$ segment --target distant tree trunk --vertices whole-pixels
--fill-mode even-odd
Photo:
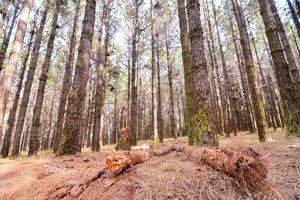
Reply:
[[[5,21],[6,18],[8,14],[9,7],[11,3],[12,0],[3,0],[3,1],[2,5],[3,4],[0,10],[0,12],[2,16],[3,21]]]
[[[17,120],[13,143],[12,156],[18,156],[19,152],[20,141],[23,130],[24,123],[26,115],[26,113],[29,102],[34,76],[34,75],[37,65],[42,38],[42,36],[46,21],[49,8],[49,6],[50,0],[47,0],[37,33],[36,34],[35,39],[33,45],[33,50],[31,56],[28,73],[27,74],[26,80],[23,93],[20,107]]]
[[[95,113],[94,118],[93,132],[92,143],[92,150],[95,151],[99,151],[100,149],[100,138],[101,118],[101,114],[103,109],[105,96],[105,79],[106,73],[104,67],[105,69],[106,63],[106,57],[108,45],[108,34],[109,28],[110,10],[110,6],[108,2],[104,0],[103,3],[104,7],[103,8],[103,14],[102,19],[100,44],[98,49],[97,58],[97,65],[96,63],[97,70],[97,74],[95,100],[95,105],[94,109]]]
[[[126,122],[126,126],[130,125],[129,124],[130,112],[130,92],[131,84],[130,86],[131,76],[131,65],[130,58],[128,58],[127,71],[127,111]]]
[[[49,149],[49,140],[51,133],[52,132],[53,132],[52,126],[53,116],[53,111],[55,96],[56,96],[55,93],[55,86],[54,89],[54,93],[52,97],[50,109],[49,119],[48,124],[48,128],[46,134],[46,136],[43,148],[45,149],[43,150],[45,150]]]
[[[129,141],[130,145],[136,145],[137,141],[136,137],[137,131],[137,84],[136,75],[137,55],[137,44],[138,40],[139,24],[138,25],[139,19],[139,9],[140,5],[138,0],[135,0],[134,7],[135,12],[134,17],[133,28],[134,28],[132,40],[132,58],[131,79],[131,90],[130,115],[129,130],[130,132],[129,137]]]
[[[157,60],[156,58],[157,76],[157,110],[158,132],[159,140],[161,144],[163,141],[163,121],[162,117],[161,94],[161,85],[160,68],[160,61],[159,44],[159,36],[157,32],[156,35],[156,54]]]
[[[240,3],[239,0],[231,0],[233,7],[234,12],[240,34],[240,39],[244,57],[249,86],[250,88],[250,93],[252,100],[255,118],[257,126],[259,138],[260,143],[261,142],[267,142],[271,139],[270,138],[266,130],[266,121],[264,112],[263,107],[262,99],[262,95],[257,82],[256,71],[251,50],[249,38],[246,28],[246,23],[244,14]]]
[[[229,109],[232,104],[232,100],[229,94],[230,89],[229,88],[229,81],[227,69],[226,70],[227,66],[225,59],[225,55],[223,50],[223,46],[222,44],[220,35],[219,30],[219,26],[215,7],[214,2],[215,1],[211,1],[216,28],[217,34],[217,39],[219,47],[219,49],[221,57],[222,68],[224,80],[224,90],[223,90],[225,97],[225,101],[223,107],[223,111],[224,127],[225,135],[226,137],[230,137],[230,132],[229,127],[230,121],[229,123],[230,118],[229,113],[230,113]],[[227,115],[227,116],[225,115],[226,113]]]
[[[235,50],[236,57],[237,59],[239,72],[242,88],[244,101],[245,103],[245,113],[244,113],[246,118],[247,128],[252,132],[256,131],[255,130],[255,128],[251,120],[251,106],[250,99],[249,90],[247,82],[244,71],[244,68],[242,60],[239,49],[239,46],[237,42],[237,37],[235,34],[234,28],[233,26],[232,17],[230,20],[230,27],[232,32],[232,36]]]
[[[17,17],[21,0],[17,0],[15,3],[14,8],[15,6],[14,11],[12,18],[12,21],[11,21],[7,35],[5,33],[4,36],[3,41],[1,45],[0,52],[0,72],[2,71],[5,58],[5,57],[8,47],[12,33]],[[4,2],[4,6],[5,8],[5,4],[11,0],[5,0]],[[3,18],[5,18],[4,15],[3,16],[2,14]]]
[[[300,1],[299,0],[295,0],[296,7],[297,9],[297,13],[300,19]]]
[[[218,134],[222,134],[224,129],[223,124],[222,109],[219,104],[219,96],[218,96],[216,80],[215,75],[215,69],[218,68],[217,65],[217,59],[215,53],[215,48],[214,41],[212,33],[212,27],[210,19],[210,15],[209,8],[206,1],[205,0],[204,7],[204,15],[207,22],[208,28],[208,35],[209,37],[207,41],[211,67],[211,78],[212,92],[213,106],[215,107],[214,112],[214,121],[216,128],[216,130]],[[222,102],[224,101],[220,95],[221,106],[222,104],[223,106]],[[218,80],[217,78],[218,84],[220,86],[219,78]]]
[[[118,97],[117,90],[117,88],[115,88],[116,91],[114,91],[114,107],[113,122],[113,129],[112,133],[111,142],[113,144],[115,144],[117,140],[116,135],[117,137],[117,111],[118,107],[117,109],[118,100],[117,95]]]
[[[272,79],[269,75],[267,78],[267,88],[266,88],[269,92],[268,101],[269,99],[270,108],[269,106],[270,110],[272,119],[271,118],[273,125],[274,131],[276,131],[278,126],[280,126],[280,124],[278,124],[278,120],[279,121],[276,109],[275,96],[276,95],[274,89],[272,82]]]
[[[17,85],[17,90],[15,95],[14,102],[9,114],[8,121],[8,128],[5,133],[5,134],[1,151],[1,154],[4,158],[8,156],[10,146],[11,142],[11,138],[15,122],[15,118],[16,118],[18,104],[22,87],[23,80],[26,69],[28,58],[29,58],[32,44],[33,37],[35,32],[32,30],[30,35],[29,44],[28,46],[26,55],[23,62],[21,71],[19,75],[19,81]]]
[[[300,102],[300,74],[295,61],[293,53],[290,46],[288,38],[286,34],[282,23],[278,12],[275,4],[274,0],[269,0],[270,9],[273,16],[278,33],[280,37],[281,42],[284,49],[285,55],[287,59],[292,76],[295,87],[297,91],[297,97],[299,100]]]
[[[59,106],[58,110],[56,128],[55,126],[56,133],[54,139],[53,151],[56,153],[58,149],[61,138],[63,125],[64,121],[65,109],[67,101],[68,93],[69,93],[72,81],[72,78],[75,53],[76,41],[76,36],[78,20],[79,16],[80,4],[81,0],[77,0],[76,5],[76,10],[74,16],[73,26],[71,35],[70,40],[69,52],[65,69],[62,87],[61,90]]]
[[[187,11],[189,22],[189,36],[191,47],[191,51],[192,63],[191,67],[185,77],[186,81],[186,91],[187,113],[187,124],[188,136],[189,144],[198,144],[217,145],[218,141],[212,121],[211,109],[209,103],[209,99],[210,91],[208,79],[208,72],[206,63],[205,59],[204,48],[204,41],[200,18],[199,14],[200,10],[199,0],[187,0]]]
[[[272,0],[259,0],[260,10],[265,26],[266,33],[268,40],[271,53],[274,64],[276,78],[279,87],[279,91],[283,102],[282,103],[285,121],[285,124],[289,133],[294,134],[299,134],[300,130],[300,100],[297,96],[297,91],[290,75],[288,64],[284,52],[284,44],[282,47],[278,31],[279,31],[274,25],[272,19],[272,14],[270,11],[270,6],[269,2]]]
[[[29,150],[28,154],[29,156],[34,155],[36,155],[39,149],[39,128],[41,123],[40,120],[42,109],[47,81],[51,62],[51,58],[54,45],[54,41],[56,36],[56,30],[58,26],[57,23],[59,14],[61,7],[61,1],[57,0],[52,22],[50,34],[48,42],[47,47],[45,58],[42,68],[42,72],[39,79],[39,82],[37,95],[33,112],[32,123],[30,134]]]
[[[13,40],[11,51],[8,58],[7,59],[7,66],[5,70],[4,71],[2,79],[0,83],[0,144],[2,144],[3,125],[4,121],[4,117],[8,100],[9,94],[10,93],[14,75],[15,75],[16,70],[20,60],[22,48],[29,18],[29,17],[33,3],[34,0],[25,0],[23,3],[23,7],[21,12],[20,15],[18,24],[16,30],[14,41]]]
[[[298,37],[300,37],[300,23],[298,17],[294,8],[290,0],[286,0],[291,14],[292,18],[298,34]]]
[[[179,20],[180,36],[181,45],[182,53],[182,57],[184,69],[184,76],[187,77],[189,76],[191,69],[191,53],[189,37],[187,16],[185,5],[185,0],[177,0],[178,6],[178,16]],[[187,126],[186,107],[185,105],[186,103],[183,92],[182,87],[180,87],[180,94],[182,99],[184,118],[184,123],[185,129]],[[187,79],[185,78],[185,88],[187,85]]]
[[[86,4],[82,30],[80,42],[78,53],[78,57],[77,62],[75,68],[75,74],[73,84],[68,96],[68,102],[67,107],[66,118],[63,130],[62,138],[57,155],[74,154],[81,151],[80,137],[81,133],[82,121],[84,111],[84,107],[86,94],[86,87],[88,79],[88,74],[92,42],[94,31],[96,2],[96,0],[87,0]]]
[[[169,93],[170,109],[170,117],[171,133],[174,139],[175,138],[177,137],[176,130],[176,125],[174,109],[174,102],[173,85],[173,67],[170,58],[170,46],[169,33],[167,28],[166,29],[166,37],[165,41],[166,45],[167,66],[168,70],[169,90],[170,94]],[[167,27],[167,25],[165,26]]]

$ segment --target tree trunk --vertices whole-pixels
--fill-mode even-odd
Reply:
[[[50,34],[48,42],[47,47],[45,58],[42,68],[42,72],[39,79],[39,82],[37,95],[33,112],[32,123],[30,134],[29,150],[28,155],[30,156],[32,155],[36,155],[39,149],[39,128],[41,123],[40,121],[42,109],[47,81],[51,62],[51,58],[54,45],[54,41],[56,36],[56,30],[58,26],[57,23],[59,14],[61,7],[61,1],[57,0],[53,17],[53,21],[52,21]]]
[[[73,84],[68,96],[68,102],[67,107],[66,118],[63,130],[62,138],[57,155],[74,154],[81,151],[80,136],[80,132],[82,124],[82,119],[84,111],[84,107],[86,94],[86,87],[88,79],[89,64],[92,45],[92,41],[94,33],[95,16],[96,2],[95,0],[87,0],[86,4],[82,31],[78,53],[78,57],[77,62],[75,68],[75,74]]]
[[[292,18],[298,34],[298,37],[300,37],[300,23],[298,17],[294,8],[290,0],[286,0],[291,14]]]
[[[232,104],[232,100],[229,94],[230,89],[229,88],[229,81],[227,69],[226,70],[227,66],[225,59],[225,55],[223,50],[223,46],[222,44],[220,35],[219,30],[219,23],[217,17],[214,1],[211,1],[212,5],[214,18],[216,27],[217,35],[217,39],[219,47],[219,49],[221,57],[222,68],[224,80],[224,96],[225,94],[224,101],[223,111],[224,127],[225,135],[226,137],[230,137],[230,129],[229,131],[230,118],[229,113],[230,113],[229,109]]]
[[[274,64],[276,79],[279,87],[279,91],[283,102],[282,103],[285,121],[286,126],[289,133],[294,134],[299,134],[300,130],[300,101],[297,97],[297,92],[295,86],[292,81],[290,74],[288,64],[284,52],[284,48],[281,44],[280,38],[278,33],[278,29],[274,25],[272,19],[272,14],[270,10],[270,5],[268,0],[259,0],[260,10],[265,26],[266,33],[268,40],[271,53]]]
[[[163,141],[163,133],[164,135],[163,126],[162,112],[161,93],[161,87],[160,66],[160,61],[159,44],[159,36],[157,32],[156,35],[156,54],[157,60],[156,58],[157,76],[157,122],[158,126],[157,127],[158,131],[159,141],[161,144]]]
[[[79,14],[81,0],[77,0],[76,5],[76,10],[74,16],[73,26],[71,35],[70,40],[69,52],[64,74],[63,82],[61,90],[59,106],[58,110],[56,126],[55,128],[56,132],[54,140],[53,151],[56,153],[58,149],[61,138],[63,125],[64,121],[65,109],[67,101],[68,93],[69,93],[72,81],[73,67],[75,54],[76,40],[77,25],[80,12]]]
[[[292,52],[291,47],[289,43],[288,38],[285,31],[279,15],[275,4],[274,0],[269,0],[270,9],[273,16],[278,33],[280,37],[281,42],[284,49],[285,55],[287,59],[289,66],[291,74],[292,74],[293,82],[297,91],[297,97],[299,100],[300,102],[300,74]]]
[[[36,34],[34,42],[33,49],[30,61],[29,68],[27,75],[25,84],[23,94],[19,111],[17,121],[14,137],[13,143],[12,156],[18,156],[19,152],[20,141],[23,130],[24,123],[26,115],[26,113],[29,102],[30,95],[34,77],[34,75],[37,65],[42,38],[42,36],[46,21],[49,8],[49,6],[50,0],[47,0],[37,33]]]
[[[14,40],[12,44],[12,48],[8,58],[7,59],[7,67],[4,71],[2,79],[0,83],[0,144],[2,144],[2,138],[4,118],[5,113],[9,95],[16,70],[20,60],[22,48],[29,18],[29,17],[33,3],[34,0],[25,0],[23,4],[23,6],[22,10],[20,14],[19,20],[16,31]]]
[[[6,18],[8,14],[10,3],[11,5],[11,0],[3,0],[3,1],[2,5],[3,4],[0,10],[0,12],[2,16],[3,21],[5,21]]]
[[[267,142],[271,139],[270,138],[266,130],[266,121],[263,108],[262,101],[262,95],[260,90],[258,86],[256,74],[256,68],[255,68],[252,54],[250,44],[249,37],[246,28],[246,24],[245,17],[243,13],[241,5],[239,1],[240,0],[231,0],[233,5],[233,8],[235,16],[237,22],[240,35],[240,40],[243,52],[243,54],[245,62],[248,81],[250,89],[250,93],[252,101],[254,113],[258,131],[259,139],[260,142]]]
[[[23,62],[21,71],[19,75],[19,81],[17,85],[17,90],[15,95],[14,102],[9,114],[8,121],[8,128],[5,133],[5,134],[1,151],[1,154],[4,158],[8,156],[10,146],[11,142],[11,138],[13,130],[14,127],[18,104],[20,96],[20,93],[22,89],[22,85],[24,76],[26,69],[28,58],[29,58],[32,44],[33,37],[35,32],[32,29],[29,41],[29,44],[26,55]]]
[[[4,36],[3,41],[0,50],[0,72],[2,71],[5,58],[5,57],[8,47],[12,33],[17,17],[21,0],[17,0],[15,3],[14,8],[15,6],[14,11],[10,25],[7,35],[5,33]],[[4,3],[5,4],[11,0],[5,0]],[[5,18],[4,15],[3,16],[2,14],[3,18]],[[5,5],[4,6],[5,8]]]
[[[200,18],[199,15],[200,9],[199,0],[188,0],[187,7],[187,11],[189,22],[189,36],[191,47],[191,51],[192,63],[191,67],[185,75],[187,75],[186,80],[187,123],[188,136],[189,144],[198,145],[204,144],[211,145],[217,145],[218,143],[217,137],[215,133],[215,128],[213,125],[212,120],[211,109],[209,103],[209,99],[210,91],[208,79],[208,72],[206,63],[205,59],[204,48],[204,41]]]
[[[109,29],[110,11],[110,3],[104,0],[103,3],[104,7],[103,8],[103,15],[102,20],[100,44],[98,49],[97,60],[97,78],[95,100],[95,104],[94,111],[95,109],[94,122],[93,131],[92,146],[92,150],[95,151],[99,151],[100,149],[100,134],[101,114],[103,109],[105,97],[105,79],[106,73],[104,67],[105,69],[106,63],[106,57],[108,45],[108,33]]]

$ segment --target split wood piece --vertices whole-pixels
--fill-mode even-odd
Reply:
[[[267,177],[267,168],[260,158],[260,154],[250,148],[244,149],[225,149],[209,150],[205,150],[200,159],[210,166],[231,176],[237,178],[242,185],[247,187],[247,188],[256,190],[263,185],[259,183],[262,183]]]
[[[150,153],[147,151],[124,151],[122,152],[117,152],[111,155],[107,156],[106,161],[107,168],[108,168],[110,172],[112,172],[116,174],[120,173],[134,165],[141,163],[149,159],[150,157]]]

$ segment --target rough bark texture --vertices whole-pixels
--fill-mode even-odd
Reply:
[[[209,103],[209,96],[210,91],[208,79],[208,71],[205,58],[204,51],[204,41],[200,18],[199,15],[199,4],[198,0],[188,0],[187,5],[187,11],[189,22],[189,37],[191,46],[191,50],[192,64],[190,69],[185,72],[186,86],[187,119],[187,124],[188,136],[189,144],[199,145],[203,144],[212,145],[217,145],[218,143],[217,137],[215,133],[215,128],[213,125],[212,120],[211,109]]]
[[[32,125],[30,133],[29,151],[28,154],[29,156],[34,155],[36,155],[39,149],[40,144],[39,137],[39,130],[41,123],[40,121],[45,92],[51,61],[52,53],[54,46],[54,42],[56,35],[56,30],[58,26],[57,23],[62,1],[58,0],[57,0],[53,17],[53,22],[52,20],[50,35],[48,40],[46,53],[44,62],[42,68],[42,72],[39,79],[38,91],[37,94],[34,108],[33,110]]]
[[[201,160],[205,162],[208,165],[231,176],[236,178],[242,186],[247,187],[253,190],[255,190],[261,186],[262,181],[267,178],[267,167],[262,161],[259,154],[252,149],[243,149],[237,150],[229,149],[205,150],[201,156]]]
[[[33,0],[26,0],[23,2],[23,6],[22,11],[19,16],[19,21],[16,30],[14,41],[13,40],[11,51],[8,58],[7,59],[7,66],[4,71],[2,79],[0,83],[0,145],[2,142],[2,138],[4,118],[5,113],[9,95],[11,89],[13,78],[20,60],[22,48],[29,18],[29,17],[33,3]]]
[[[4,34],[4,37],[1,45],[0,52],[0,72],[2,71],[5,58],[5,57],[8,47],[12,33],[17,17],[17,13],[18,13],[21,0],[17,0],[15,3],[14,8],[15,6],[11,22],[7,34]],[[9,2],[9,0],[4,1],[7,2]],[[5,5],[4,6],[5,8]],[[3,16],[4,18],[4,15]]]
[[[284,111],[285,124],[289,133],[296,134],[300,135],[300,101],[297,97],[297,91],[290,75],[288,63],[285,56],[284,51],[284,47],[280,44],[282,44],[278,33],[278,29],[274,25],[272,19],[272,15],[270,11],[270,6],[268,0],[259,0],[260,10],[265,25],[265,29],[268,40],[273,62],[274,62],[274,66],[276,78],[278,85],[280,94],[283,102],[282,101],[283,113]]]
[[[82,31],[78,53],[78,59],[75,68],[76,68],[75,73],[74,79],[72,87],[68,96],[68,102],[66,116],[66,120],[64,126],[62,138],[57,155],[71,154],[75,154],[81,151],[80,136],[81,127],[83,119],[84,108],[86,93],[86,87],[88,79],[88,72],[90,60],[90,56],[94,31],[95,18],[96,0],[87,0],[86,4]]]
[[[20,107],[17,120],[13,143],[12,156],[18,156],[19,153],[20,141],[23,130],[24,123],[25,121],[26,113],[29,102],[30,95],[34,77],[34,75],[37,65],[39,55],[39,51],[41,44],[43,31],[45,26],[46,21],[49,8],[49,5],[50,1],[48,0],[45,5],[45,7],[40,23],[38,30],[36,34],[33,46],[33,50],[31,56],[29,67],[24,88]]]
[[[247,76],[250,89],[250,93],[252,101],[254,113],[258,131],[259,139],[260,142],[269,142],[270,138],[266,130],[266,120],[263,108],[262,95],[258,85],[256,74],[256,69],[254,65],[253,56],[251,50],[249,36],[246,27],[246,23],[241,4],[238,0],[231,0],[235,16],[237,22],[240,35],[240,40],[242,48],[245,63],[246,67]]]
[[[28,46],[26,55],[23,62],[21,71],[19,75],[19,80],[17,86],[17,90],[14,98],[14,102],[9,114],[8,121],[8,127],[5,133],[2,147],[1,152],[2,157],[7,157],[8,155],[11,142],[11,138],[15,122],[15,118],[16,118],[18,104],[22,87],[23,80],[26,69],[28,58],[29,58],[32,44],[33,37],[35,32],[32,29],[29,41],[29,46]]]
[[[294,8],[293,5],[290,0],[286,0],[291,14],[293,21],[297,31],[298,36],[300,37],[300,23],[298,19],[298,17]]]
[[[59,104],[57,119],[56,126],[55,130],[56,132],[54,139],[54,143],[53,148],[54,152],[57,152],[61,138],[63,125],[64,121],[65,109],[67,101],[68,93],[69,93],[72,81],[73,68],[75,53],[76,41],[77,23],[78,23],[80,4],[81,0],[77,0],[76,5],[76,10],[74,16],[73,26],[70,40],[70,44],[68,58],[65,68],[64,76],[62,86]]]
[[[108,38],[107,40],[109,28],[110,9],[110,3],[106,1],[103,1],[104,4],[103,11],[100,42],[98,49],[97,60],[97,78],[95,100],[95,104],[94,111],[95,109],[94,122],[93,128],[92,149],[94,151],[99,151],[100,149],[100,140],[101,116],[104,104],[105,92],[105,82],[106,72],[105,67],[106,57],[108,45]]]

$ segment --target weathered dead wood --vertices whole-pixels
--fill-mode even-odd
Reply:
[[[136,164],[142,163],[150,158],[150,154],[149,151],[125,151],[121,152],[117,152],[111,155],[107,156],[106,160],[107,168],[108,168],[110,172],[116,173],[120,173],[132,166]]]
[[[267,168],[260,158],[260,154],[250,148],[245,149],[225,149],[209,150],[205,150],[200,159],[208,165],[233,177],[237,178],[242,185],[252,189],[256,190],[259,186],[261,182],[267,178]]]

